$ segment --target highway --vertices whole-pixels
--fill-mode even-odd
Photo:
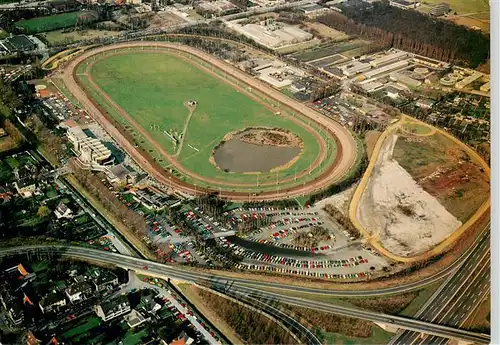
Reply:
[[[483,231],[478,238],[479,243],[470,259],[465,263],[452,275],[445,281],[415,316],[417,319],[443,325],[448,325],[454,327],[461,327],[470,316],[487,296],[490,290],[490,231]],[[390,345],[446,344],[449,339],[432,336],[421,335],[420,333],[408,331],[400,332],[391,340]]]
[[[257,293],[266,298],[288,304],[322,311],[398,327],[402,329],[415,331],[445,338],[458,339],[482,343],[489,343],[490,336],[462,330],[453,327],[433,324],[428,322],[352,308],[344,307],[321,302],[308,300],[265,291],[258,288],[247,287],[244,285],[253,285],[251,280],[237,279],[230,279],[234,282],[231,288],[241,294],[253,295]],[[217,279],[215,274],[192,271],[182,268],[118,254],[106,252],[99,250],[73,246],[52,245],[48,246],[29,246],[0,249],[0,256],[20,254],[24,252],[55,252],[64,256],[68,256],[116,266],[137,271],[147,275],[174,279],[194,283],[204,280],[210,283],[214,282],[223,284],[227,282],[227,278]],[[270,287],[280,287],[292,291],[300,291],[298,287],[274,283],[262,283]],[[344,296],[348,296],[352,293],[359,294],[355,291],[342,291]]]

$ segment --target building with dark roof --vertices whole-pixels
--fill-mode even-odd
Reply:
[[[392,0],[388,3],[392,6],[397,7],[403,9],[411,9],[416,7],[420,5],[421,4],[417,1],[405,0]]]
[[[106,290],[110,290],[119,284],[118,277],[114,273],[107,270],[102,270],[97,268],[93,268],[89,273],[90,279],[94,285],[97,292]]]
[[[39,303],[40,310],[44,313],[50,312],[59,308],[60,307],[66,306],[66,300],[62,292],[58,291],[53,291],[41,299]]]
[[[451,9],[449,4],[443,2],[437,5],[432,8],[429,14],[436,17],[441,16],[448,13]]]
[[[65,293],[68,298],[72,303],[87,299],[91,294],[92,294],[93,290],[92,286],[86,282],[78,282],[68,287],[65,291]]]
[[[105,303],[96,305],[95,310],[96,314],[104,321],[108,321],[121,315],[128,314],[131,310],[130,304],[126,296],[121,296],[116,299]]]

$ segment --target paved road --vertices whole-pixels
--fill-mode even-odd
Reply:
[[[461,327],[467,319],[476,309],[486,297],[490,290],[490,231],[484,231],[478,238],[478,246],[476,246],[471,257],[452,275],[446,280],[415,316],[418,319],[434,323],[456,327]],[[390,341],[390,345],[445,344],[450,340],[433,336],[426,336],[416,332],[406,331],[400,333]]]
[[[454,328],[455,327],[444,326],[398,316],[388,315],[359,309],[333,305],[327,303],[286,296],[282,294],[268,292],[259,288],[245,287],[253,285],[251,280],[234,279],[235,283],[231,288],[248,295],[259,293],[269,299],[301,307],[310,308],[322,311],[384,324],[388,324],[403,329],[410,330],[446,338],[467,340],[482,343],[488,343],[490,339],[489,335],[479,334]],[[31,246],[0,249],[0,256],[18,254],[31,250],[58,252],[62,255],[76,257],[118,266],[127,269],[135,270],[148,275],[163,278],[170,278],[193,283],[202,280],[219,283],[219,279],[214,279],[214,274],[189,271],[185,268],[162,264],[119,254],[72,246],[53,246]],[[283,284],[265,283],[268,287],[285,288]],[[286,286],[287,290],[297,291],[296,286]],[[343,291],[343,294],[348,296],[356,291]],[[224,283],[228,280],[224,278],[220,281]]]
[[[73,60],[64,68],[63,79],[68,89],[78,100],[93,118],[100,123],[119,144],[153,177],[165,185],[170,185],[176,189],[189,194],[197,194],[207,192],[201,188],[190,185],[173,177],[169,179],[163,170],[159,170],[144,157],[144,153],[139,150],[122,135],[101,112],[97,106],[91,101],[83,90],[78,84],[73,74],[75,68],[83,60],[103,51],[132,47],[156,46],[175,50],[190,54],[224,71],[233,78],[265,94],[270,99],[276,100],[278,103],[285,104],[296,112],[313,121],[326,130],[335,138],[338,146],[337,162],[315,180],[296,187],[260,193],[259,195],[251,195],[247,192],[224,192],[224,197],[233,200],[245,201],[252,200],[274,200],[309,194],[314,191],[324,188],[342,178],[349,170],[355,162],[357,151],[356,142],[348,130],[338,123],[324,116],[303,104],[290,98],[260,81],[235,68],[235,67],[208,54],[191,47],[168,43],[156,42],[129,42],[120,44],[101,47],[84,53]]]

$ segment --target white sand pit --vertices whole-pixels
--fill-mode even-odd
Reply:
[[[429,250],[449,236],[462,224],[440,204],[437,199],[425,191],[416,183],[408,172],[392,159],[392,153],[398,137],[391,134],[385,141],[382,148],[370,179],[364,192],[361,197],[357,212],[357,217],[365,229],[378,238],[382,246],[394,254],[402,256],[414,256]]]

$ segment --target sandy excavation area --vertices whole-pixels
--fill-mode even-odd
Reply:
[[[365,190],[361,197],[357,211],[357,217],[365,229],[378,238],[382,246],[394,254],[408,257],[420,254],[432,248],[451,234],[460,226],[461,222],[444,208],[437,199],[422,189],[413,179],[409,173],[392,158],[392,153],[398,137],[397,135],[390,135],[385,141]]]

